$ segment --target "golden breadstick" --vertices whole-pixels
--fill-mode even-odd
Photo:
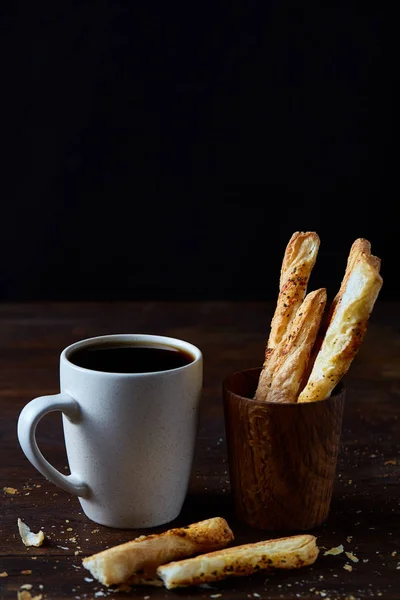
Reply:
[[[362,253],[370,257],[371,263],[379,273],[381,262],[379,258],[372,255],[371,252],[371,245],[369,241],[363,238],[358,238],[353,243],[350,250],[347,262],[345,273],[339,290],[332,302],[325,320],[325,332],[333,316],[337,306],[346,288],[347,282],[354,268],[355,263],[360,257]]]
[[[271,387],[266,391],[265,399],[270,402],[296,402],[299,391],[300,384],[303,378],[319,328],[327,297],[325,287],[308,294],[299,308],[288,332],[284,340],[276,350],[272,359],[266,369],[272,368]]]
[[[166,588],[171,589],[179,587],[197,585],[220,580],[230,577],[246,576],[263,570],[276,569],[294,569],[313,564],[318,557],[319,551],[315,536],[307,534],[293,536],[247,544],[201,555],[194,558],[169,563],[158,567],[157,574],[163,581]]]
[[[376,258],[362,252],[351,266],[342,296],[338,302],[319,351],[316,357],[312,370],[305,387],[299,395],[298,402],[307,402],[325,399],[329,396],[338,383],[347,372],[361,344],[366,331],[369,318],[382,285],[383,281],[377,269]]]
[[[352,245],[348,257],[345,273],[339,290],[322,320],[315,344],[311,354],[308,366],[304,374],[302,383],[300,386],[300,391],[304,388],[310,375],[317,355],[320,349],[328,327],[336,311],[336,309],[345,290],[347,282],[356,262],[360,257],[362,253],[370,256],[372,263],[379,273],[381,261],[378,257],[371,255],[371,245],[369,241],[364,238],[357,238]]]
[[[267,342],[263,367],[255,396],[257,400],[265,400],[265,393],[270,388],[272,371],[268,369],[268,365],[277,346],[281,343],[291,324],[293,318],[304,299],[312,269],[316,260],[320,243],[319,236],[314,232],[294,232],[286,248],[281,268],[280,287],[276,308],[272,319],[269,337]]]
[[[287,330],[291,320],[297,311],[305,296],[308,283],[311,272],[316,260],[320,242],[319,236],[314,232],[295,232],[292,236],[287,246],[282,264],[280,279],[280,288],[275,312],[271,322],[271,327],[267,347],[272,350],[278,345],[284,336]]]
[[[225,519],[217,516],[182,528],[173,528],[162,533],[141,536],[129,542],[115,546],[83,559],[83,566],[91,572],[92,576],[106,586],[128,582],[152,585],[157,585],[155,574],[157,567],[161,564],[177,559],[203,552],[223,548],[235,538]]]

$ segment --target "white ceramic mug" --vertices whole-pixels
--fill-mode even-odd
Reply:
[[[49,480],[63,489],[78,496],[83,510],[88,518],[102,525],[121,528],[141,528],[157,526],[171,521],[179,515],[187,492],[193,461],[198,424],[198,415],[203,379],[202,353],[197,347],[185,341],[169,337],[143,334],[117,334],[86,339],[73,344],[63,350],[60,357],[60,394],[35,398],[23,408],[18,421],[18,438],[23,451],[32,464]],[[119,343],[142,346],[162,345],[189,354],[192,361],[180,367],[169,370],[141,373],[114,373],[87,369],[74,364],[68,359],[77,349],[101,345],[105,343]],[[37,424],[42,417],[52,411],[61,411],[67,455],[71,474],[67,476],[55,469],[42,455],[37,445],[35,434]]]

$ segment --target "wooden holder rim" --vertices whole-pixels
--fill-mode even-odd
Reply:
[[[321,402],[327,402],[332,403],[346,393],[346,386],[343,380],[339,382],[335,389],[329,397],[323,400],[308,402],[297,403],[285,402],[273,402],[265,400],[257,400],[237,393],[229,383],[232,379],[248,374],[259,375],[263,367],[253,367],[236,371],[227,375],[223,380],[222,384],[223,392],[228,393],[238,399],[249,402],[255,405],[277,407],[281,408],[286,407],[290,409],[301,406],[303,409],[317,405]]]

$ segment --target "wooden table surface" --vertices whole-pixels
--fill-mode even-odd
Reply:
[[[0,308],[0,499],[0,599],[16,598],[21,586],[31,584],[30,595],[53,600],[64,598],[88,599],[106,596],[112,598],[135,597],[151,599],[181,597],[234,599],[257,598],[348,598],[400,599],[400,418],[400,303],[377,303],[363,344],[346,378],[347,393],[341,447],[330,514],[326,523],[312,531],[317,537],[321,552],[313,566],[294,571],[278,572],[225,580],[211,586],[174,591],[158,588],[133,588],[129,593],[109,591],[91,577],[81,563],[83,557],[128,540],[148,531],[114,530],[94,524],[82,513],[78,500],[54,486],[39,474],[24,456],[16,438],[17,418],[24,405],[35,396],[59,392],[58,361],[60,352],[67,345],[82,338],[109,333],[158,333],[182,338],[199,346],[204,353],[204,385],[197,450],[188,495],[180,516],[170,525],[156,528],[153,533],[218,515],[226,518],[235,534],[235,543],[240,544],[280,536],[248,528],[236,521],[232,506],[227,463],[221,392],[221,380],[229,373],[261,364],[273,306],[262,302],[165,302],[115,303],[3,304]],[[58,468],[67,470],[60,415],[52,414],[45,417],[38,427],[38,439],[42,452]],[[18,516],[34,530],[44,529],[48,541],[43,547],[26,549],[17,531]],[[324,550],[341,545],[359,559],[354,563],[344,554],[324,556]],[[18,492],[10,495],[3,488],[15,488]]]

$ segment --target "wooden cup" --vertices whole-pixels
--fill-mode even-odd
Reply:
[[[261,402],[253,399],[261,369],[255,368],[235,373],[227,377],[222,384],[230,479],[237,517],[250,526],[264,530],[287,531],[311,529],[323,523],[328,518],[338,455],[345,398],[345,386],[340,384],[330,398],[322,401],[298,404]]]

